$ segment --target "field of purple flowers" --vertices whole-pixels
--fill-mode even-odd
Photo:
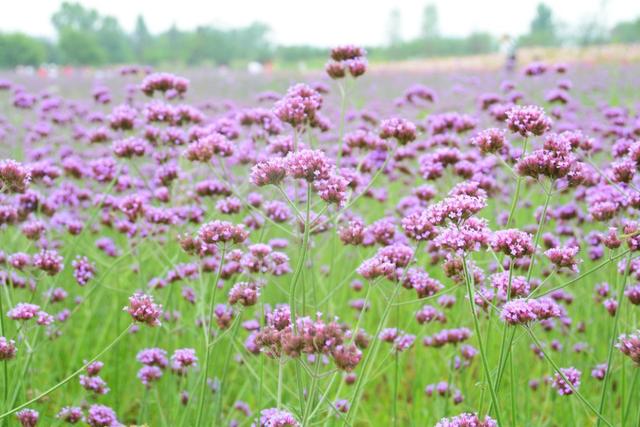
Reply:
[[[530,64],[515,72],[385,72],[367,64],[363,49],[343,45],[332,50],[326,69],[304,75],[185,72],[184,77],[131,66],[98,79],[80,76],[50,80],[6,74],[0,82],[0,425],[15,426],[283,426],[636,426],[640,424],[640,333],[638,329],[640,282],[640,107],[638,96],[638,65]]]

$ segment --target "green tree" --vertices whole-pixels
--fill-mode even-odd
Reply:
[[[394,8],[389,13],[387,32],[388,40],[389,45],[393,46],[398,44],[402,41],[401,28],[402,22],[400,9]]]
[[[520,43],[524,45],[548,46],[557,45],[559,42],[557,35],[557,27],[554,21],[553,13],[550,7],[543,3],[537,5],[536,14],[531,22],[529,33],[520,39]]]
[[[58,44],[62,60],[66,63],[74,65],[101,65],[105,63],[106,57],[105,53],[94,34],[67,28],[59,31]]]
[[[146,57],[145,52],[153,48],[152,47],[153,38],[148,29],[145,21],[142,15],[138,15],[136,22],[135,28],[132,36],[133,48],[135,59],[139,62],[145,62]]]
[[[438,37],[440,35],[439,24],[439,20],[437,8],[434,4],[429,4],[424,8],[423,13],[421,27],[421,36],[426,39]]]
[[[12,68],[19,65],[28,65],[37,66],[44,62],[46,58],[46,45],[41,41],[35,38],[19,33],[11,34],[0,34],[0,67],[5,68]]]
[[[640,42],[640,18],[636,19],[637,20],[618,23],[611,31],[611,37],[612,41],[619,43],[631,43]]]
[[[55,29],[59,32],[65,29],[70,29],[81,32],[94,32],[97,30],[100,19],[100,17],[97,11],[92,9],[86,9],[78,3],[62,2],[60,9],[50,18]]]
[[[107,63],[123,63],[130,62],[133,58],[133,50],[129,38],[120,25],[116,18],[107,16],[100,20],[100,25],[96,35],[96,39],[102,49],[105,53]]]

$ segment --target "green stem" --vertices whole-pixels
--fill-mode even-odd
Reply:
[[[277,408],[281,408],[282,406],[282,397],[283,375],[283,363],[280,356],[278,360],[278,373],[277,394]]]
[[[292,326],[295,333],[297,327],[296,322],[296,311],[295,296],[297,284],[302,274],[307,253],[310,231],[310,209],[311,189],[311,185],[307,182],[307,189],[306,212],[301,252],[291,284],[290,289],[289,302]]]
[[[624,291],[629,273],[630,267],[631,253],[629,253],[626,260],[625,272],[621,284],[618,289],[618,304],[614,318],[608,352],[605,376],[603,380],[602,390],[599,403],[598,412],[603,413],[605,402],[607,387],[611,369],[611,363],[613,354],[613,350],[615,347],[616,336],[620,313],[624,295]],[[597,427],[601,426],[601,420],[597,419]]]
[[[556,363],[552,360],[548,354],[544,349],[542,345],[533,332],[528,326],[523,326],[528,333],[536,345],[540,350],[556,372],[571,389],[573,392],[585,406],[586,406],[601,420],[609,427],[613,427],[611,423],[604,418],[599,411],[595,409],[591,403],[580,393],[566,377],[562,372]]]
[[[477,314],[475,304],[475,295],[472,282],[473,278],[469,274],[467,264],[466,255],[463,255],[463,266],[469,302],[473,320],[475,332],[477,339],[484,371],[485,378],[488,384],[491,396],[492,403],[495,410],[496,418],[498,425],[503,425],[501,419],[497,395],[491,380],[491,376],[486,354],[481,337],[481,333]]]
[[[344,132],[344,122],[346,107],[347,92],[346,89],[346,80],[344,88],[340,82],[338,82],[338,86],[340,90],[341,98],[340,116],[339,121],[338,144],[339,148],[336,163],[336,169],[340,170],[341,158],[342,160],[343,142],[342,140]]]
[[[394,427],[398,425],[398,417],[397,406],[398,394],[399,372],[399,352],[395,350],[394,361],[394,375],[393,394],[392,417]]]
[[[544,296],[566,287],[575,283],[606,266],[612,262],[617,260],[630,253],[629,248],[623,252],[601,263],[582,274],[570,280],[563,284],[556,287],[552,288],[542,294],[535,296],[538,297]],[[535,293],[535,289],[528,297],[534,297]]]
[[[6,405],[8,400],[9,395],[8,376],[7,360],[3,360],[3,368],[4,374],[3,378],[4,384],[4,390],[3,405]],[[5,336],[4,316],[3,299],[2,295],[0,295],[0,336]]]
[[[233,331],[230,338],[230,342],[228,350],[226,355],[218,392],[217,413],[214,419],[216,423],[218,422],[223,410],[222,405],[223,391],[226,379],[232,352],[233,347],[232,343],[235,341],[237,334],[238,329],[241,322],[240,320],[242,316],[242,310],[237,314],[237,318],[233,326]]]
[[[205,331],[205,344],[206,348],[205,353],[205,362],[202,375],[203,377],[202,381],[199,406],[198,409],[196,426],[201,426],[202,415],[204,407],[204,402],[206,394],[208,369],[209,370],[211,346],[209,346],[210,333],[215,303],[215,298],[219,280],[223,266],[226,252],[226,245],[223,245],[220,261],[213,284],[213,294],[210,301],[208,315],[204,322],[203,327]]]
[[[630,396],[634,396],[635,394],[635,390],[638,378],[640,375],[640,369],[635,369],[635,373],[632,382],[630,390]],[[630,398],[628,401],[624,412],[622,425],[626,425],[626,422],[631,410],[631,403],[635,400]]]
[[[554,181],[552,181],[549,191],[546,192],[545,202],[540,220],[535,234],[533,247],[534,249],[531,258],[527,274],[526,283],[530,283],[530,282],[534,267],[536,254],[540,238],[546,219],[548,209],[551,198],[554,185]],[[507,362],[511,357],[511,347],[515,331],[512,331],[511,339],[509,341],[509,346],[504,347],[505,341],[508,332],[508,325],[503,325],[503,340],[501,348],[498,370],[496,377],[496,389],[499,389],[500,384]],[[507,299],[510,297],[507,294]]]
[[[108,351],[124,337],[129,331],[132,325],[129,325],[108,345],[91,359],[78,369],[61,381],[32,399],[0,415],[0,419],[3,419],[12,414],[20,410],[29,406],[58,389],[70,381],[75,377],[85,370],[87,366],[88,366]]]
[[[397,296],[409,266],[417,256],[423,243],[419,241],[411,259],[404,270],[401,279],[393,284],[395,284],[393,294],[386,305],[376,330],[371,348],[363,360],[361,374],[357,379],[353,396],[350,402],[350,407],[352,408],[348,413],[345,423],[349,424],[352,417],[356,415],[360,401],[360,396],[361,390],[366,378],[368,377],[370,368],[370,361],[376,356],[380,341],[378,338],[385,325],[387,319],[394,304],[394,302]]]

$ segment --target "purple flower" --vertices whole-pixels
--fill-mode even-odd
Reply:
[[[16,306],[7,312],[8,317],[13,320],[28,320],[33,318],[37,316],[40,311],[40,306],[34,304],[26,303],[18,303]]]
[[[107,383],[99,376],[95,375],[84,376],[86,375],[79,375],[79,381],[80,385],[86,390],[94,393],[98,395],[102,395],[106,394],[111,390],[107,387]]]
[[[180,349],[176,349],[171,357],[171,366],[173,371],[181,375],[185,375],[188,367],[196,367],[198,360],[195,350],[191,348],[184,348]]]
[[[288,123],[294,127],[299,127],[308,124],[314,125],[317,118],[317,112],[321,109],[323,100],[320,94],[315,90],[304,84],[297,84],[289,89],[284,97],[275,104],[273,112],[282,122]]]
[[[189,80],[169,73],[154,73],[145,77],[140,86],[140,90],[147,96],[153,96],[154,92],[162,92],[165,96],[170,97],[172,96],[172,92],[176,94],[181,95],[185,93],[189,86]]]
[[[77,256],[73,262],[72,260],[73,273],[74,277],[79,285],[82,286],[86,285],[95,275],[95,264],[91,263],[86,256]]]
[[[143,366],[138,372],[137,376],[145,387],[150,387],[152,383],[159,380],[162,376],[162,371],[159,367],[155,366]]]
[[[495,252],[501,252],[513,258],[520,258],[534,254],[535,249],[533,246],[532,239],[530,234],[516,229],[508,229],[494,232],[490,240],[490,245]]]
[[[242,225],[235,225],[226,221],[215,220],[213,221],[202,225],[198,233],[198,238],[205,244],[211,244],[231,242],[237,243],[241,243],[248,237],[248,233],[244,229]]]
[[[260,295],[260,290],[257,284],[252,282],[238,282],[233,286],[229,292],[229,296],[228,298],[229,304],[235,304],[239,303],[243,306],[251,306],[256,304],[258,299]]]
[[[427,211],[421,209],[412,212],[402,219],[401,224],[406,236],[412,239],[419,241],[432,239],[437,233],[437,232],[434,226],[430,221]]]
[[[43,250],[39,253],[33,256],[33,262],[34,266],[52,276],[58,273],[62,270],[64,266],[63,261],[63,257],[58,254],[56,250]]]
[[[545,250],[545,254],[550,261],[559,268],[568,268],[575,272],[578,272],[578,265],[582,261],[576,259],[576,255],[579,253],[580,248],[576,246],[568,246],[570,247],[552,248],[546,251]]]
[[[0,361],[7,361],[15,358],[17,351],[14,340],[10,340],[3,336],[0,336]]]
[[[253,166],[251,170],[250,179],[251,183],[257,186],[274,185],[279,185],[285,178],[287,171],[285,160],[280,157],[272,157]]]
[[[95,404],[90,406],[86,420],[90,427],[120,427],[123,425],[118,422],[117,417],[114,411],[109,407],[103,405]]]
[[[600,381],[602,381],[605,377],[607,370],[607,365],[606,363],[602,363],[595,366],[593,370],[591,372],[591,376],[596,379]]]
[[[480,132],[470,140],[471,144],[476,146],[484,153],[495,153],[500,151],[507,143],[504,130],[495,128],[490,128]]]
[[[146,324],[152,327],[161,325],[159,319],[162,313],[161,306],[155,304],[152,296],[137,292],[129,298],[129,305],[124,307],[122,311],[127,311],[135,321]]]
[[[383,121],[380,126],[381,129],[379,134],[382,139],[388,139],[393,138],[397,140],[399,144],[404,145],[415,140],[417,137],[417,132],[415,124],[407,120],[398,117],[389,119]]]
[[[347,189],[349,182],[343,177],[339,175],[332,175],[328,178],[314,182],[314,188],[321,199],[330,204],[336,204],[339,206],[344,206],[347,198]]]
[[[517,133],[524,137],[528,137],[533,135],[540,136],[550,129],[551,125],[551,121],[545,116],[544,111],[541,107],[532,105],[527,106],[515,106],[506,112],[507,122],[508,127],[513,133]]]
[[[573,367],[567,368],[560,368],[560,372],[564,375],[560,375],[560,373],[556,373],[553,380],[552,387],[556,389],[559,395],[569,395],[574,393],[573,389],[578,389],[580,385],[581,372]],[[568,382],[568,384],[563,377],[564,376]]]
[[[622,335],[618,338],[618,342],[616,346],[622,353],[630,358],[635,364],[640,366],[640,332],[636,333],[637,334]]]
[[[22,427],[35,427],[37,424],[39,419],[39,415],[38,411],[30,409],[24,409],[17,412],[16,415]]]
[[[62,408],[55,417],[66,422],[70,424],[75,424],[83,420],[83,413],[81,407],[66,407]]]
[[[285,159],[285,163],[288,174],[294,178],[299,179],[303,179],[308,182],[312,182],[320,180],[325,180],[330,178],[331,166],[329,160],[322,151],[318,150],[305,149],[295,153],[289,153]]]
[[[484,198],[465,195],[458,195],[445,198],[444,200],[428,207],[426,214],[429,221],[434,225],[442,225],[448,220],[455,224],[459,224],[464,220],[477,213],[486,206],[486,199]]]
[[[299,427],[300,424],[291,413],[275,408],[269,408],[261,411],[260,423],[260,427]]]
[[[402,332],[393,342],[393,346],[395,351],[399,353],[404,351],[412,347],[416,338],[415,335],[407,334]]]
[[[137,361],[145,365],[150,366],[156,366],[161,368],[165,368],[168,364],[167,355],[167,351],[160,348],[148,348],[142,350],[138,353],[136,357]]]
[[[543,320],[561,316],[562,312],[559,306],[550,298],[542,298],[538,299],[515,299],[508,302],[503,306],[500,316],[502,320],[511,325],[524,324],[537,320]]]
[[[344,61],[358,58],[362,57],[366,55],[366,50],[361,47],[349,44],[337,46],[331,49],[330,56],[335,61]]]
[[[0,191],[12,193],[24,193],[28,186],[31,180],[31,173],[29,169],[12,159],[4,159],[0,161]]]
[[[497,422],[489,417],[490,416],[485,416],[484,420],[480,419],[478,415],[474,413],[462,413],[462,414],[449,418],[443,418],[437,423],[435,427],[498,427]]]

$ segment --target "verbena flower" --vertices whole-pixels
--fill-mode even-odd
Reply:
[[[616,346],[622,353],[630,358],[636,365],[640,365],[640,333],[634,333],[636,334],[621,335],[618,339]]]
[[[300,424],[291,413],[275,408],[269,408],[261,411],[260,422],[260,427],[296,427],[300,426]]]
[[[444,418],[439,421],[435,426],[437,427],[498,427],[498,423],[487,415],[484,419],[479,418],[478,414],[472,413],[462,413],[462,414],[449,418]]]
[[[556,389],[559,395],[569,395],[574,393],[573,389],[578,389],[580,385],[581,373],[580,371],[572,367],[567,368],[560,368],[560,370],[566,379],[569,383],[566,382],[562,375],[555,373],[553,382],[552,387]]]
[[[122,311],[127,311],[135,321],[146,324],[152,327],[159,326],[161,321],[159,319],[162,313],[161,306],[155,304],[152,296],[137,292],[129,298],[129,305],[124,307]]]
[[[543,134],[549,130],[551,126],[551,122],[546,116],[542,108],[538,106],[531,105],[527,106],[516,106],[506,112],[507,121],[507,126],[512,132],[520,134],[522,137],[539,136]]]

